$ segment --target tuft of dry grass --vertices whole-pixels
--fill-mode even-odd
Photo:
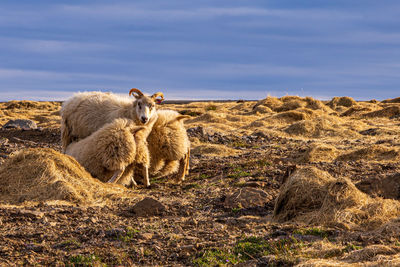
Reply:
[[[299,153],[296,157],[296,161],[300,163],[317,162],[326,162],[331,161],[335,159],[338,153],[337,149],[333,146],[325,144],[315,143],[317,144],[313,144],[303,152]]]
[[[107,199],[115,198],[127,191],[121,186],[105,184],[93,178],[76,160],[69,156],[50,149],[42,148],[44,149],[26,149],[18,151],[5,161],[0,168],[0,202],[10,204],[20,204],[26,201],[64,201],[82,204],[93,204],[100,203]]]
[[[371,229],[376,228],[388,221],[400,215],[400,203],[394,200],[370,197],[356,188],[354,184],[347,178],[334,178],[327,173],[314,167],[305,167],[294,172],[282,186],[275,205],[274,212],[274,219],[280,222],[292,220],[303,223],[332,226],[348,229]]]
[[[357,104],[357,103],[353,98],[349,97],[333,97],[331,101],[326,104],[333,109],[340,106],[347,107],[351,107]]]
[[[399,160],[400,154],[400,153],[397,149],[391,148],[381,145],[372,145],[365,148],[363,148],[353,151],[349,153],[343,154],[337,157],[337,160],[344,161],[357,160],[380,161],[395,161]]]

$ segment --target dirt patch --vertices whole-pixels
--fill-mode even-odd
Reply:
[[[25,149],[15,153],[0,166],[0,202],[10,204],[20,204],[26,201],[47,201],[56,200],[82,204],[91,204],[103,202],[106,197],[110,197],[117,193],[121,193],[125,191],[122,187],[104,184],[99,181],[92,178],[90,174],[75,160],[73,158],[50,149]]]
[[[191,154],[197,156],[204,156],[221,157],[225,157],[238,154],[240,153],[240,151],[223,145],[216,144],[202,143],[203,144],[194,145],[192,149],[191,150]]]
[[[400,199],[400,174],[396,174],[392,175],[388,175],[384,177],[371,177],[363,180],[357,183],[356,186],[357,188],[371,196],[375,197],[379,197],[391,199]]]

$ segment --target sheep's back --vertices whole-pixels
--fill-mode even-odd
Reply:
[[[129,99],[127,99],[110,94],[98,92],[91,92],[89,93],[79,93],[75,95],[69,100],[64,103],[61,112],[62,119],[68,126],[71,135],[78,139],[84,138],[101,128],[104,124],[112,122],[115,118],[126,117],[130,118],[132,116],[133,102]]]
[[[181,121],[175,121],[176,117],[181,114],[174,111],[165,111],[163,110],[158,112],[158,119],[153,128],[151,133],[148,138],[149,149],[152,155],[170,160],[177,160],[181,159],[183,155],[187,153],[189,146],[189,142],[186,131],[185,127]]]

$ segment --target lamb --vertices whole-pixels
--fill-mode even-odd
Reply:
[[[99,129],[107,123],[111,122],[117,118],[125,118],[133,120],[135,124],[144,126],[147,128],[141,133],[146,139],[157,119],[157,114],[155,106],[155,102],[159,102],[163,100],[163,93],[158,92],[150,96],[146,96],[139,89],[132,88],[128,94],[135,96],[135,100],[119,97],[110,93],[92,92],[78,93],[68,100],[64,102],[60,112],[61,116],[61,129],[62,149],[64,153],[69,144],[84,139]],[[142,161],[145,184],[149,186],[148,168],[150,159],[147,155],[148,154],[147,147],[141,146],[141,154],[137,153],[144,156],[138,162]],[[147,162],[143,162],[147,159]]]
[[[73,157],[93,176],[104,182],[115,182],[126,186],[137,185],[132,178],[134,167],[134,163],[136,163],[140,152],[140,145],[146,144],[146,138],[142,134],[147,127],[135,125],[131,120],[119,118],[110,123],[109,122],[89,136],[79,141],[69,144],[66,149],[65,153]]]
[[[175,111],[171,110],[158,110],[157,113],[158,117],[147,139],[151,158],[149,171],[151,175],[168,175],[177,172],[176,181],[183,181],[189,169],[190,145],[186,130],[183,124],[183,120],[188,118],[191,116],[182,115]]]

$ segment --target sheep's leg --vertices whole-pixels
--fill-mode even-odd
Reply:
[[[124,170],[116,170],[113,175],[108,181],[108,183],[111,183],[118,182],[119,178],[120,179],[122,175]]]
[[[125,186],[126,187],[130,187],[137,186],[137,185],[134,179],[134,164],[131,164],[126,167],[124,172],[122,176],[119,180],[118,183]]]
[[[190,149],[189,147],[188,152],[186,155],[186,165],[185,167],[186,171],[186,175],[189,175],[189,171],[190,155]]]
[[[133,175],[131,178],[131,183],[132,187],[137,187],[137,185],[136,180],[135,182]]]
[[[179,164],[179,168],[178,172],[176,176],[176,181],[179,182],[183,181],[185,180],[186,168],[186,159],[184,156],[181,160],[180,158]]]
[[[149,187],[150,185],[149,177],[148,166],[143,165],[142,172],[143,177],[145,185],[147,186],[145,187]]]

